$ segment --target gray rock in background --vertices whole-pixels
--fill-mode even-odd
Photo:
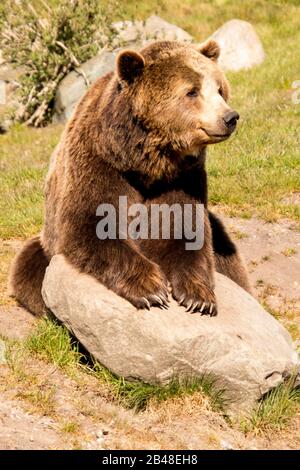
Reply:
[[[168,40],[173,41],[175,40],[185,42],[193,42],[193,37],[181,28],[173,24],[171,24],[156,15],[152,15],[145,21],[122,21],[114,23],[112,26],[117,34],[113,44],[120,45],[130,45],[130,43],[138,43],[141,48],[149,42],[156,40]]]
[[[96,56],[83,64],[77,71],[72,71],[63,79],[58,88],[55,100],[53,122],[63,122],[69,119],[72,114],[77,103],[85,93],[89,85],[95,81],[98,78],[113,70],[115,65],[116,51],[111,51],[104,50]],[[79,72],[82,70],[83,74]],[[88,82],[86,81],[85,77],[87,78]]]
[[[264,61],[265,55],[262,44],[252,25],[248,22],[236,19],[232,19],[219,28],[211,37],[217,41],[221,48],[221,54],[218,63],[224,71],[237,71],[243,69],[248,69],[260,64]]]
[[[284,378],[293,372],[298,363],[298,356],[289,334],[278,321],[263,309],[255,299],[229,279],[218,273],[216,279],[216,293],[219,311],[218,316],[213,318],[188,313],[173,300],[168,311],[153,308],[149,311],[137,310],[129,303],[104,287],[90,276],[79,273],[65,261],[64,256],[58,255],[53,258],[46,272],[42,292],[46,304],[58,319],[63,322],[66,326],[98,361],[116,374],[130,380],[137,379],[150,383],[166,383],[174,377],[185,378],[195,376],[212,375],[216,380],[216,386],[225,390],[227,398],[231,400],[231,409],[247,409],[266,392],[283,382]]]

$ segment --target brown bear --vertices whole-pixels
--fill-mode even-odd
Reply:
[[[139,53],[130,50],[121,52],[117,58],[116,71],[98,79],[83,97],[66,128],[51,160],[45,191],[46,201],[45,222],[41,235],[28,241],[14,262],[11,277],[11,284],[14,296],[33,313],[41,314],[46,310],[40,293],[45,270],[53,255],[61,254],[80,271],[93,276],[107,287],[139,308],[149,308],[153,305],[167,308],[169,293],[189,311],[212,315],[217,313],[214,291],[214,270],[227,275],[250,293],[248,276],[237,250],[219,219],[207,209],[207,176],[205,168],[206,146],[226,140],[235,129],[239,115],[228,106],[229,84],[216,63],[221,50],[215,41],[209,40],[198,46],[169,41],[157,42],[147,46]],[[186,250],[183,239],[136,240],[123,238],[100,240],[95,233],[99,219],[96,214],[98,204],[107,203],[118,208],[120,194],[127,197],[129,203],[203,204],[205,208],[204,225],[204,244],[200,250]]]

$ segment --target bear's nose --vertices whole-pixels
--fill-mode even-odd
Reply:
[[[223,119],[225,123],[229,130],[234,130],[236,123],[239,118],[239,114],[235,111],[228,111],[223,117]]]

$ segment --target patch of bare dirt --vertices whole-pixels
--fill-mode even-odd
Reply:
[[[300,327],[300,234],[294,222],[284,220],[277,223],[268,223],[254,218],[250,219],[238,219],[223,216],[222,218],[231,232],[247,264],[251,281],[257,297],[269,311],[279,318],[291,332],[295,338],[299,339]]]
[[[291,204],[297,206],[299,206],[300,204],[300,192],[295,192],[285,197],[280,201],[284,204]]]
[[[26,310],[21,307],[12,305],[14,306],[0,306],[0,336],[5,336],[11,339],[22,339],[26,337],[30,332],[35,325],[38,320],[33,316]]]
[[[53,428],[53,422],[51,418],[33,415],[25,411],[19,403],[6,397],[7,394],[2,392],[0,406],[0,450],[7,450],[15,449],[22,450],[32,450],[37,449],[44,450],[59,447],[60,438]]]

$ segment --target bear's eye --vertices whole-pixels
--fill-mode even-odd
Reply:
[[[187,94],[187,96],[192,97],[197,97],[199,94],[199,90],[196,88],[192,88]]]
[[[221,87],[219,87],[218,89],[218,93],[222,96],[220,97],[225,97],[223,95],[223,91]]]

